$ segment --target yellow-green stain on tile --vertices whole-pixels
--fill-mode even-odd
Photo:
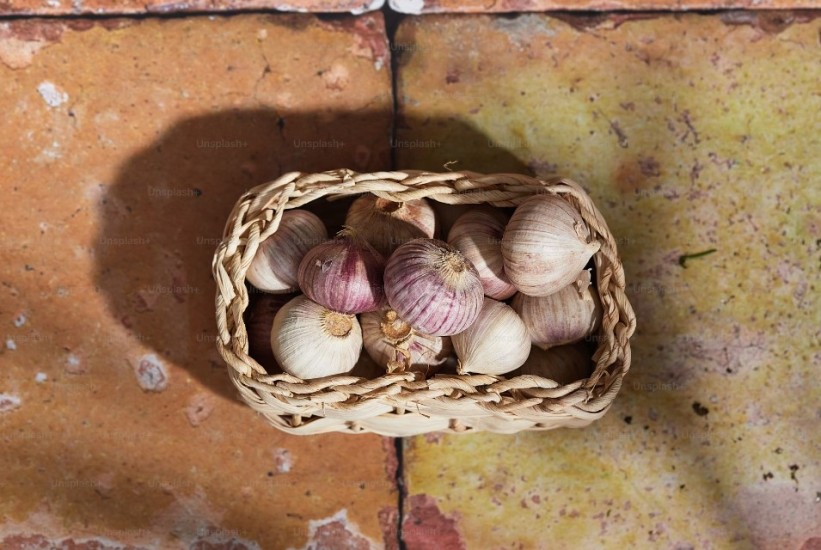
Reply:
[[[434,496],[443,513],[456,516],[468,548],[589,548],[788,548],[821,535],[821,506],[815,501],[821,477],[821,385],[814,383],[821,363],[821,308],[816,297],[821,256],[821,118],[821,65],[818,60],[821,20],[803,16],[779,31],[724,22],[720,16],[680,15],[621,21],[610,19],[584,29],[541,14],[505,19],[489,17],[433,17],[402,22],[396,42],[410,45],[399,64],[400,139],[434,139],[439,147],[398,150],[398,165],[440,170],[446,161],[459,161],[452,169],[531,172],[545,177],[560,174],[580,181],[590,192],[617,239],[627,275],[628,293],[639,317],[631,371],[609,415],[589,428],[507,436],[477,435],[412,439],[405,462],[410,493]],[[679,257],[711,249],[715,252],[679,265]]]

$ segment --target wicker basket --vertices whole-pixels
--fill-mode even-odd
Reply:
[[[389,436],[407,436],[430,432],[488,431],[501,433],[584,426],[603,415],[615,399],[631,360],[629,340],[635,329],[635,316],[625,294],[624,272],[613,239],[602,216],[580,185],[567,179],[539,180],[521,175],[505,174],[485,175],[468,172],[433,173],[410,171],[356,173],[346,169],[314,174],[289,173],[245,193],[233,209],[213,262],[213,273],[217,284],[216,307],[219,352],[228,364],[230,376],[245,401],[278,428],[293,434],[311,434],[336,431],[350,433],[372,432]],[[244,276],[261,241],[276,231],[284,210],[305,206],[323,197],[332,200],[367,192],[392,201],[405,201],[424,197],[447,205],[488,204],[499,207],[514,207],[535,193],[556,193],[577,208],[602,248],[594,255],[596,287],[604,312],[593,360],[597,363],[591,378],[564,385],[536,376],[437,375],[427,380],[418,380],[413,373],[386,374],[370,380],[346,374],[305,381],[287,374],[270,374],[248,354],[248,337],[242,315],[250,303]]]

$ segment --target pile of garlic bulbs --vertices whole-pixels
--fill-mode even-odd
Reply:
[[[367,194],[360,195],[349,207],[343,229],[330,239],[323,221],[309,210],[284,211],[277,231],[260,244],[245,277],[261,293],[246,314],[251,355],[270,370],[277,368],[303,380],[373,370],[374,362],[380,369],[375,373],[412,372],[423,378],[441,373],[544,376],[563,384],[587,377],[592,369],[589,349],[570,345],[587,340],[601,325],[601,307],[587,267],[599,247],[578,212],[560,196],[547,194],[533,195],[510,213],[482,205],[470,208],[444,229],[426,198],[400,203]],[[447,242],[436,238],[447,230]]]

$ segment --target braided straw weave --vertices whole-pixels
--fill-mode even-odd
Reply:
[[[312,174],[293,172],[246,192],[234,207],[212,264],[216,285],[217,346],[244,401],[267,418],[277,428],[296,435],[338,431],[350,433],[370,432],[399,437],[437,431],[451,432],[488,431],[501,433],[584,426],[603,415],[616,397],[631,360],[629,340],[635,329],[635,316],[625,294],[624,273],[613,238],[601,214],[579,184],[567,179],[538,180],[524,175],[506,174],[485,175],[471,172],[434,173],[414,171],[360,173],[344,169]],[[593,359],[597,364],[591,377],[565,386],[539,376],[440,375],[420,380],[412,373],[385,374],[373,380],[344,374],[306,381],[284,373],[270,375],[248,353],[248,337],[242,316],[250,301],[244,277],[261,241],[277,231],[283,212],[325,197],[333,199],[368,192],[396,202],[425,198],[451,205],[487,203],[499,207],[514,207],[538,192],[560,195],[577,209],[602,248],[594,255],[596,286],[603,308],[603,318]]]

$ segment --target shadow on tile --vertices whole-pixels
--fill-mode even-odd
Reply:
[[[272,110],[237,110],[183,120],[122,166],[101,207],[103,219],[97,258],[96,283],[106,297],[111,315],[141,343],[144,355],[128,359],[133,363],[153,354],[158,363],[169,361],[186,368],[190,375],[224,398],[232,398],[236,394],[215,347],[214,284],[211,275],[211,259],[233,204],[245,190],[293,170],[312,172],[344,167],[359,171],[385,170],[391,168],[391,147],[427,147],[425,143],[391,142],[389,112],[298,114],[283,116]],[[404,121],[411,124],[434,124],[459,137],[451,142],[462,144],[487,140],[466,124],[456,120]],[[499,148],[490,162],[486,159],[479,165],[456,167],[481,171],[527,171],[513,156]],[[345,204],[323,213],[330,227],[343,223]],[[450,160],[458,160],[463,149],[448,152],[449,143],[444,143],[442,153]],[[414,166],[406,167],[442,170],[443,166]]]
[[[92,431],[72,440],[83,445],[62,444],[60,454],[47,446],[61,441],[64,434],[34,433],[40,438],[33,443],[20,440],[10,443],[5,449],[19,461],[24,476],[5,488],[14,490],[17,496],[28,495],[13,504],[31,507],[33,520],[17,524],[9,518],[0,531],[0,549],[54,548],[290,548],[309,535],[303,502],[295,503],[307,488],[319,492],[318,481],[304,478],[299,482],[293,482],[279,472],[267,477],[257,459],[251,469],[238,456],[235,446],[183,460],[160,461],[150,452],[167,444],[168,438],[157,431],[132,438],[135,434],[106,432],[115,444],[104,451],[98,450],[102,439]],[[86,525],[66,531],[54,527],[67,518]],[[344,448],[343,434],[323,438],[324,444]],[[214,476],[202,472],[216,468],[215,463],[233,475]],[[232,508],[244,502],[266,503],[262,506],[252,506],[240,513]],[[237,481],[246,477],[257,482],[252,485]],[[348,479],[339,483],[353,483]]]

